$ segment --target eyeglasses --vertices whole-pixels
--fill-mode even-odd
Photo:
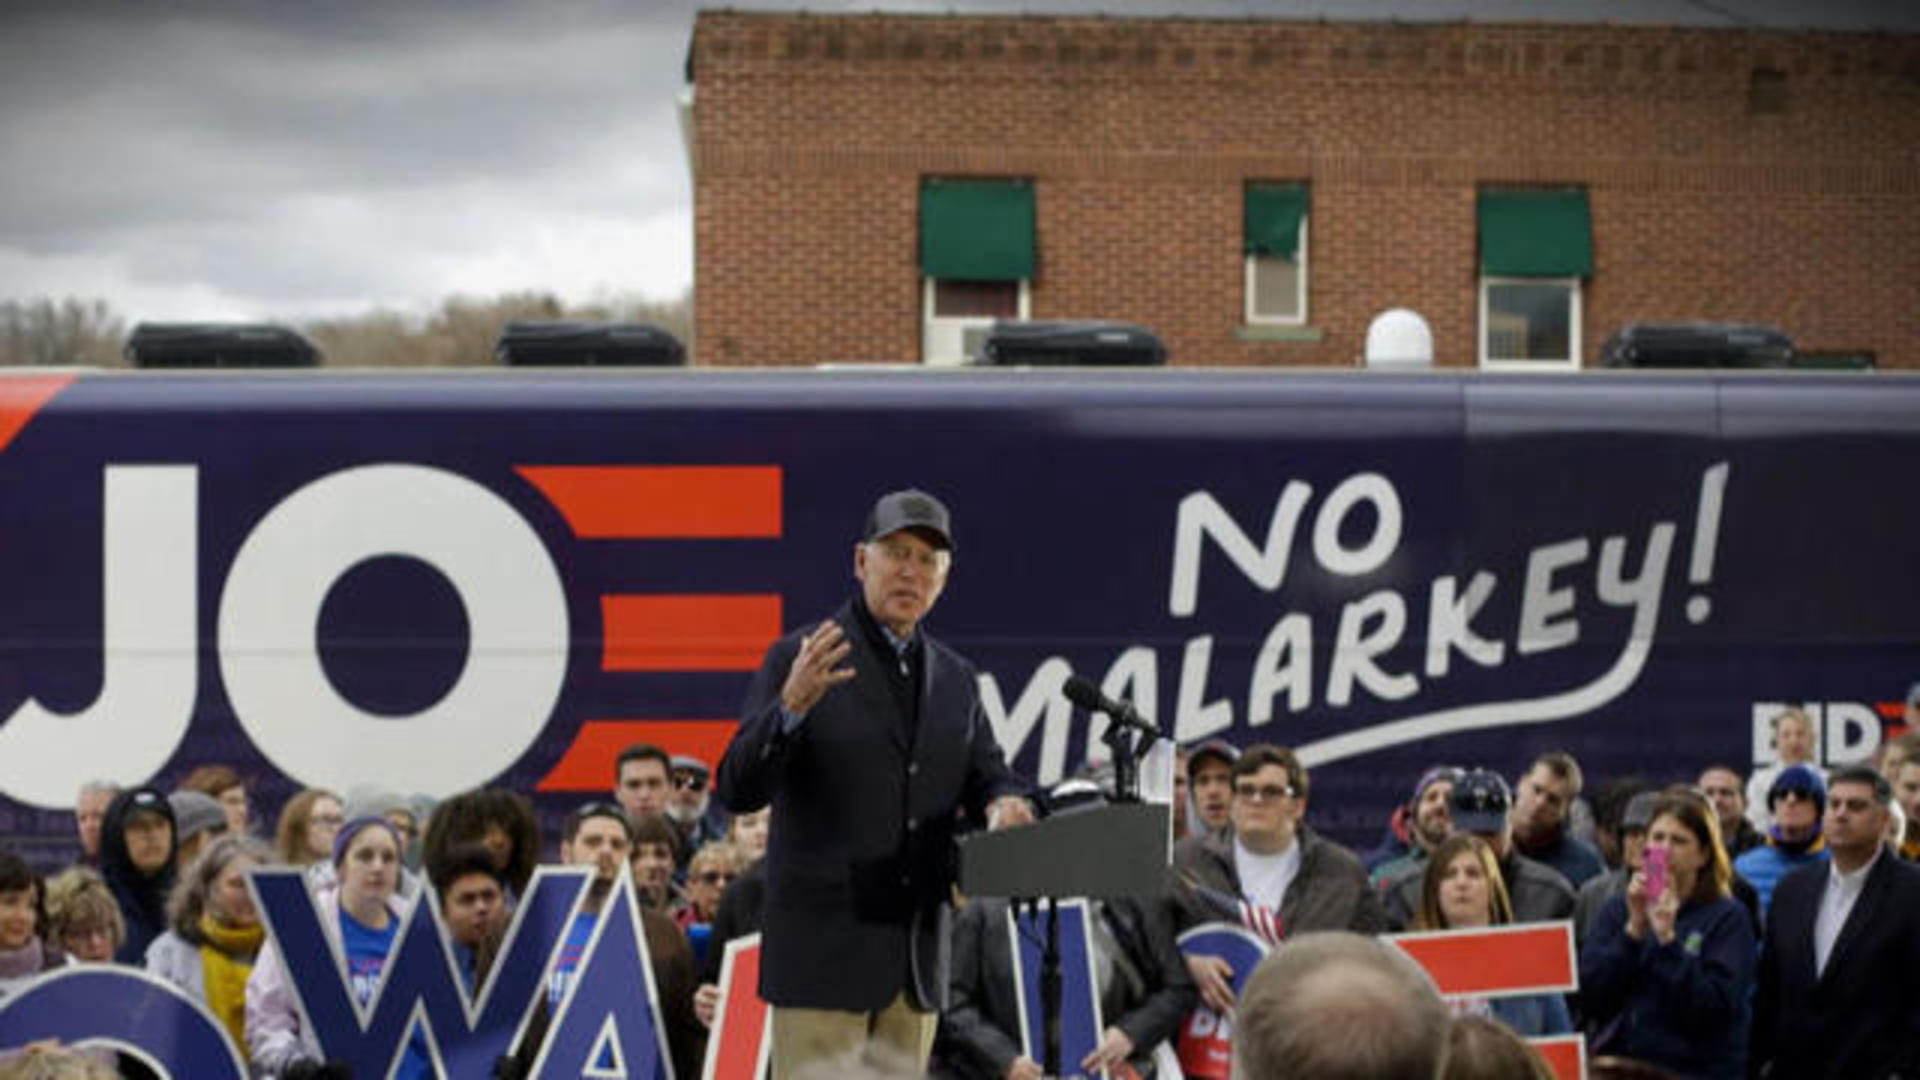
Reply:
[[[315,824],[337,826],[343,825],[345,820],[343,815],[337,814],[314,814],[308,818],[310,824]]]
[[[1785,802],[1800,801],[1812,803],[1816,801],[1810,792],[1794,789],[1789,789],[1778,793],[1775,797],[1775,802]]]
[[[689,790],[696,793],[703,791],[706,785],[706,777],[696,773],[686,772],[674,774],[673,783],[675,788]]]
[[[1292,798],[1296,791],[1289,785],[1271,785],[1237,784],[1234,787],[1234,794],[1238,798],[1250,801],[1275,801],[1285,798]]]
[[[708,885],[724,885],[732,881],[735,875],[724,871],[706,871],[694,876],[696,881]]]

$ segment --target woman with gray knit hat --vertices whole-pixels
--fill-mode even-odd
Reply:
[[[337,883],[315,897],[322,929],[347,972],[350,992],[363,1008],[374,996],[410,905],[396,893],[400,876],[401,835],[385,817],[369,815],[349,819],[336,837],[332,862]],[[275,949],[263,949],[246,985],[246,1040],[256,1077],[279,1078],[295,1067],[324,1060],[317,1038],[303,1024],[290,978]],[[432,1076],[425,1040],[416,1032],[392,1077],[402,1080]]]

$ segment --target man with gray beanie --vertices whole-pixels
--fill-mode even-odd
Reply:
[[[192,865],[202,850],[215,839],[225,834],[228,828],[228,820],[224,809],[216,798],[201,792],[188,790],[178,790],[166,797],[175,817],[177,847],[176,866],[183,872]]]

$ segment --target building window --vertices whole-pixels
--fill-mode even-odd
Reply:
[[[1036,263],[1034,192],[1029,180],[929,178],[922,181],[920,193],[920,262],[923,284],[923,363],[958,364],[978,355],[980,343],[995,319],[1024,319],[1029,316],[1030,286]]]
[[[1577,278],[1516,278],[1483,276],[1481,283],[1481,358],[1484,366],[1579,366],[1580,282]]]
[[[1303,183],[1262,183],[1249,184],[1245,190],[1243,220],[1243,248],[1245,256],[1245,319],[1248,324],[1304,324],[1307,316],[1309,187]]]
[[[1590,213],[1584,189],[1490,189],[1479,192],[1477,208],[1481,270],[1480,277],[1479,359],[1482,366],[1530,369],[1579,366],[1581,354],[1581,282],[1593,272]]]

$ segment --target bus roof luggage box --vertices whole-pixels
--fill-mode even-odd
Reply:
[[[556,367],[579,366],[642,366],[675,367],[686,365],[684,345],[670,333],[652,324],[584,321],[516,321],[507,323],[496,343],[495,356],[502,365]]]
[[[321,351],[297,331],[277,324],[221,323],[144,323],[137,324],[124,346],[124,355],[131,366],[142,368],[221,368],[316,367],[321,363]]]

